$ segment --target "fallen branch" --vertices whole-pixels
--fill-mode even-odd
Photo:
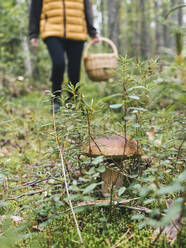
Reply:
[[[108,200],[99,200],[87,202],[82,202],[77,205],[77,207],[86,206],[95,205],[106,204],[110,204],[110,199]],[[128,203],[135,200],[137,200],[140,198],[133,198],[131,199],[121,200],[120,202],[116,201],[113,201],[113,205],[116,205]]]
[[[82,202],[80,203],[76,206],[73,208],[76,209],[81,207],[92,206],[109,206],[110,204],[110,200],[95,200],[97,201]],[[113,206],[117,206],[122,207],[131,208],[129,207],[131,206],[124,206],[123,204],[129,203],[133,201],[140,199],[138,198],[133,198],[131,199],[122,200],[119,202],[117,201],[113,201]],[[139,207],[131,207],[132,208],[134,209],[132,210],[138,210],[140,209],[144,211],[148,211],[148,214],[151,210],[150,209]],[[70,211],[72,209],[68,208],[70,209],[65,210],[62,214]]]

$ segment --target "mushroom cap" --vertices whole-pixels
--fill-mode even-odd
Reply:
[[[90,146],[86,146],[84,150],[82,151],[85,155],[89,156],[94,157],[102,155],[106,157],[110,157],[114,159],[120,159],[125,157],[129,155],[139,154],[137,147],[137,143],[136,140],[129,140],[128,137],[126,137],[117,135],[115,136],[103,137],[96,139],[93,140],[95,141],[91,141]]]

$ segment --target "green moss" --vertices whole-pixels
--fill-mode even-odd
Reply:
[[[122,211],[116,210],[113,216],[112,222],[108,222],[109,217],[109,211],[106,209],[95,208],[91,208],[84,212],[78,214],[77,217],[85,247],[90,248],[108,248],[110,243],[111,247],[120,240],[120,248],[134,248],[132,247],[142,248],[150,247],[157,248],[168,248],[168,243],[164,238],[160,238],[154,245],[152,242],[152,236],[153,230],[150,228],[145,228],[141,230],[138,227],[138,223],[131,221],[130,216],[130,212],[126,211]],[[50,247],[69,248],[80,248],[81,246],[77,232],[77,230],[71,215],[70,213],[64,216],[59,220],[55,221],[50,225],[49,224],[43,233],[33,233],[30,239],[26,239],[26,247],[34,247],[41,248],[46,247],[45,245],[50,243]],[[181,237],[182,237],[181,242],[179,239],[179,245],[183,245],[185,240],[183,237],[183,233],[180,233]],[[183,247],[178,245],[178,243],[175,243],[174,248]]]

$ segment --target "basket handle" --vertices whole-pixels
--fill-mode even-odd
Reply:
[[[114,43],[109,39],[104,37],[100,37],[100,41],[102,42],[103,41],[109,44],[111,47],[115,56],[118,57],[118,51]],[[84,58],[87,57],[89,48],[94,44],[95,44],[95,41],[93,40],[91,40],[87,45],[85,48],[84,52],[84,56],[83,56]]]

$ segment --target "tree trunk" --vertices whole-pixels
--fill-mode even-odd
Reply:
[[[101,0],[100,6],[101,12],[101,34],[104,38],[106,36],[106,32],[105,27],[106,27],[105,22],[106,24],[105,19],[105,4],[104,0]]]
[[[141,26],[140,43],[141,57],[145,59],[147,59],[148,55],[148,36],[147,29],[146,16],[145,11],[146,13],[146,3],[145,5],[146,0],[140,0],[140,4],[141,18]]]
[[[175,48],[175,44],[174,33],[173,30],[170,34],[169,32],[169,43],[171,48],[173,49]],[[178,13],[178,11],[174,11],[171,16],[172,23],[172,27],[174,25],[177,25]],[[177,5],[177,1],[179,0],[172,0],[170,6],[170,8],[172,8],[176,6]]]
[[[168,28],[166,24],[163,24],[163,46],[167,48],[171,47],[170,46],[170,40]],[[164,17],[166,16],[169,9],[169,4],[165,1],[163,1],[162,4],[163,17]]]
[[[29,49],[29,43],[28,39],[26,35],[27,32],[25,30],[25,25],[23,16],[24,15],[20,16],[20,18],[22,21],[20,29],[20,35],[22,46],[24,53],[24,63],[25,71],[25,75],[31,77],[32,75],[32,66],[31,57]],[[17,4],[20,10],[22,10],[23,5],[22,7],[21,4],[22,6],[22,2],[21,0],[17,0]]]
[[[119,39],[120,33],[120,12],[121,0],[108,0],[108,22],[109,38],[114,42],[118,49],[119,51],[120,49],[120,43]]]
[[[159,17],[158,19],[159,15],[159,7],[160,9],[159,2],[156,0],[154,1],[155,15],[155,53],[158,54],[159,54],[159,50],[161,45],[161,27],[159,21]]]
[[[181,9],[178,9],[178,24],[179,26],[183,26],[183,8],[179,8]],[[180,5],[184,3],[184,1],[182,0],[178,0]]]
[[[138,21],[139,15],[139,10],[138,12],[139,3],[135,1],[137,0],[132,0],[131,3],[132,14],[131,27],[130,29],[132,30],[132,41],[130,45],[131,47],[132,45],[132,55],[136,57],[137,61],[140,53],[140,39],[139,41],[140,32],[139,19]]]
[[[130,53],[128,49],[128,35],[126,35],[128,30],[128,21],[127,14],[128,14],[126,1],[123,1],[122,3],[121,1],[120,14],[121,12],[120,21],[122,24],[121,26],[120,24],[120,38],[119,36],[120,42],[120,49],[119,51],[122,56],[125,56],[125,54],[129,54]]]

